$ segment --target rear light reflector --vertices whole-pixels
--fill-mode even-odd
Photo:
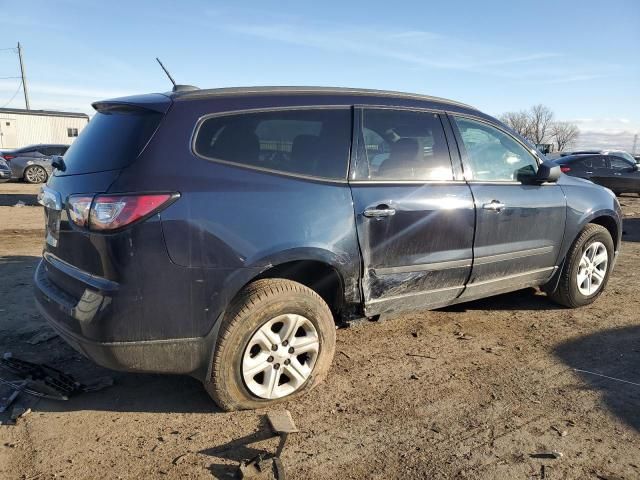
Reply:
[[[68,203],[68,215],[71,221],[78,226],[88,228],[89,224],[89,214],[93,197],[91,196],[77,195],[69,196]]]
[[[560,168],[563,173],[567,173],[567,172],[571,171],[571,168],[567,166],[561,166],[561,168]]]
[[[161,193],[156,194],[106,195],[98,195],[91,197],[80,195],[70,196],[68,202],[68,214],[71,221],[76,225],[95,231],[110,231],[120,229],[154,214],[167,206],[180,196],[175,193]]]

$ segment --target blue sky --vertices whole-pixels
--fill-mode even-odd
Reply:
[[[205,87],[252,85],[325,85],[390,89],[442,96],[469,103],[493,115],[542,103],[552,108],[559,119],[576,121],[583,133],[582,142],[631,148],[633,134],[640,132],[640,0],[578,1],[424,1],[312,2],[263,0],[259,2],[167,1],[59,1],[0,0],[0,49],[23,44],[32,108],[60,109],[91,112],[90,102],[101,98],[169,89],[169,84],[153,58],[160,56],[178,82]],[[19,72],[14,50],[0,50],[0,77],[16,76]],[[0,108],[9,101],[20,84],[16,78],[0,79]],[[23,98],[19,92],[8,106],[23,108]]]

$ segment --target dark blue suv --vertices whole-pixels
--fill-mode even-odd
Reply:
[[[304,393],[319,383],[328,372],[334,354],[336,325],[357,318],[416,309],[432,309],[532,286],[542,286],[555,301],[570,308],[586,305],[603,292],[620,246],[622,212],[612,192],[585,180],[562,175],[558,166],[544,162],[533,147],[498,121],[465,104],[427,96],[355,89],[274,87],[204,90],[190,89],[96,102],[96,115],[68,151],[40,195],[46,214],[46,244],[35,278],[37,304],[49,323],[73,346],[101,365],[122,370],[190,374],[201,380],[215,401],[224,409],[255,408]]]

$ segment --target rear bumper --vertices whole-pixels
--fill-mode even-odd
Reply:
[[[108,292],[93,289],[97,286],[88,284],[84,293],[79,300],[50,281],[46,272],[47,262],[43,258],[37,267],[34,279],[36,307],[55,331],[72,347],[99,365],[116,370],[135,372],[187,374],[202,380],[206,377],[217,332],[218,321],[205,337],[127,341],[101,341],[88,337],[86,333],[91,331],[94,336],[96,329],[92,324],[104,320],[99,313],[113,300]]]

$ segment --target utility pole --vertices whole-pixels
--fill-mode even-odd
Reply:
[[[26,110],[30,110],[27,86],[26,79],[25,71],[22,54],[21,44],[18,42],[17,47],[18,53],[21,72],[22,83],[24,95]]]

